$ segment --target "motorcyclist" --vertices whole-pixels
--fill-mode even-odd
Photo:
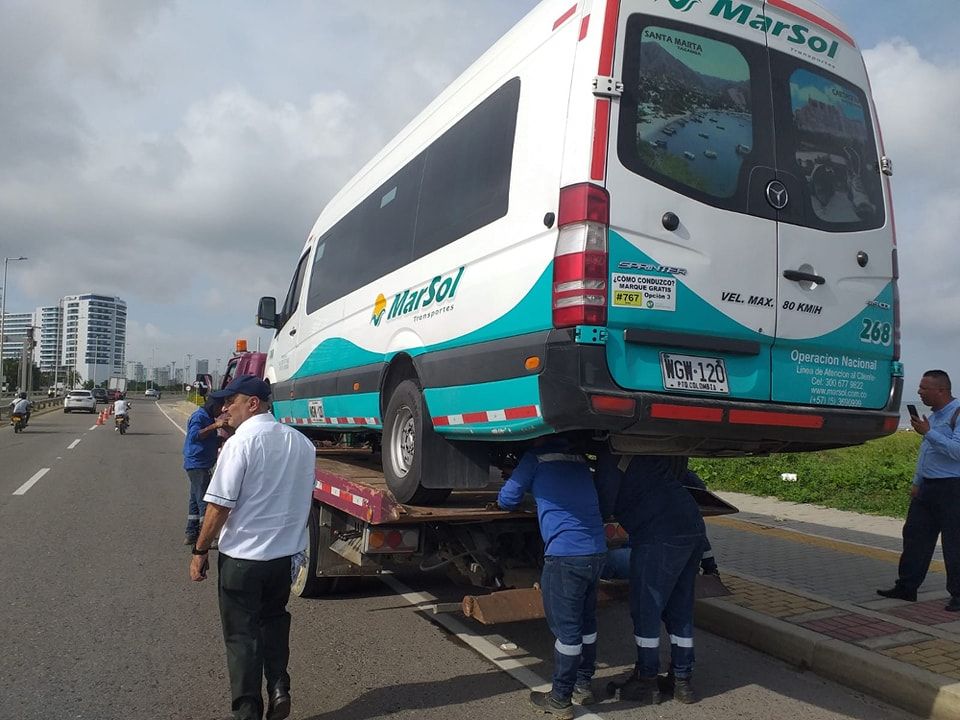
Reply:
[[[11,414],[18,414],[23,416],[24,420],[23,424],[25,428],[29,422],[32,406],[25,392],[20,392],[18,396],[10,403],[11,410]]]
[[[125,395],[122,393],[114,403],[114,413],[117,418],[125,417],[128,427],[130,423],[130,403],[125,399]],[[118,428],[115,428],[118,432]]]

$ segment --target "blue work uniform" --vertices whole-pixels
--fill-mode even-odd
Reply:
[[[582,455],[571,452],[570,444],[561,438],[553,438],[523,454],[518,465],[499,493],[498,504],[505,509],[515,509],[528,491],[535,498],[545,552],[541,589],[547,623],[556,638],[552,695],[563,703],[569,700],[575,687],[588,687],[596,669],[597,620],[596,615],[597,590],[606,550],[605,534],[596,491],[590,469]]]
[[[952,597],[960,597],[960,469],[960,417],[954,418],[960,406],[960,400],[955,399],[929,416],[930,430],[923,436],[912,485],[919,488],[917,496],[911,499],[906,520],[903,527],[903,551],[900,558],[897,584],[909,592],[915,592],[925,580],[939,535],[941,539],[947,578],[947,588]]]
[[[192,414],[187,423],[186,434],[183,450],[184,468],[187,473],[189,484],[188,511],[185,532],[186,538],[195,540],[198,536],[205,512],[205,503],[203,499],[212,476],[212,470],[217,460],[217,454],[221,441],[215,431],[205,438],[199,438],[199,432],[213,423],[214,419],[204,407],[200,407]]]
[[[671,643],[671,668],[676,678],[690,678],[694,662],[693,633],[693,611],[695,580],[703,549],[705,526],[697,504],[684,485],[686,458],[666,456],[620,456],[605,452],[598,459],[597,486],[603,516],[613,514],[629,536],[630,556],[630,605],[637,648],[637,677],[652,678],[659,674],[660,623],[665,622]]]

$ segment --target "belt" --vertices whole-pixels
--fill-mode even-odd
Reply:
[[[960,481],[960,477],[934,477],[936,478],[928,477],[924,477],[923,480],[924,483],[938,482],[949,481]]]

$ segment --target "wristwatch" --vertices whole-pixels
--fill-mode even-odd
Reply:
[[[202,551],[197,548],[195,544],[194,544],[191,549],[192,554],[195,555],[206,555],[208,554],[208,550],[202,550]]]

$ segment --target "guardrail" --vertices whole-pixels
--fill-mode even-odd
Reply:
[[[52,407],[62,407],[64,400],[62,396],[54,398],[31,400],[33,412],[48,409]],[[11,398],[8,400],[4,400],[0,406],[0,419],[7,417],[11,414],[10,402]]]

